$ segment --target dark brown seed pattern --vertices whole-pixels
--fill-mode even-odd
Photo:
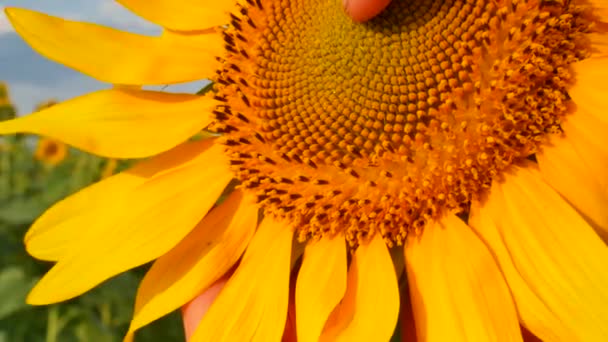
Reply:
[[[380,16],[365,24],[353,23],[343,12],[338,0],[250,0],[233,18],[224,33],[227,55],[222,57],[223,65],[216,78],[216,97],[221,103],[215,111],[217,121],[213,128],[221,133],[241,186],[254,193],[266,212],[289,219],[301,240],[332,234],[343,234],[352,246],[374,234],[382,234],[388,245],[402,244],[407,234],[420,232],[428,222],[450,212],[467,212],[470,201],[483,196],[493,180],[511,165],[534,154],[550,134],[560,132],[560,121],[572,110],[567,90],[573,79],[569,64],[587,57],[590,48],[585,34],[593,29],[590,11],[568,1],[470,1],[395,0]]]

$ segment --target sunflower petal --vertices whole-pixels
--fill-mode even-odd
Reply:
[[[320,341],[347,341],[352,342],[363,341],[388,341],[392,335],[398,319],[399,309],[399,289],[392,260],[382,237],[377,234],[369,243],[360,245],[355,252],[348,274],[348,280],[346,292],[342,303],[337,306],[328,321]]]
[[[318,341],[327,319],[332,311],[344,295],[346,288],[347,269],[346,246],[343,237],[338,237],[322,239],[315,243],[311,243],[307,246],[297,280],[296,289],[296,325],[299,342],[311,342]]]
[[[200,146],[208,147],[183,165],[151,177],[122,197],[114,197],[112,204],[107,206],[103,212],[95,210],[98,215],[84,225],[87,233],[78,233],[80,239],[72,242],[68,253],[62,256],[58,263],[43,277],[29,295],[28,302],[32,304],[46,304],[72,298],[90,289],[110,277],[154,259],[167,252],[192,230],[213,205],[232,177],[222,147],[209,142],[203,142]],[[69,218],[62,218],[68,221],[72,229],[83,229],[83,225],[75,228]]]
[[[604,21],[608,20],[608,3],[604,0],[590,0],[589,3],[594,7],[592,12],[597,13],[597,14],[599,18],[600,19]]]
[[[194,161],[199,154],[210,146],[211,140],[183,144],[158,156],[138,163],[135,167],[105,179],[82,190],[57,203],[41,215],[34,223],[25,236],[25,244],[27,252],[38,259],[56,261],[79,248],[79,242],[92,228],[82,229],[82,227],[89,227],[101,217],[106,223],[111,221],[111,217],[121,213],[118,199],[126,198],[135,189],[147,181],[162,174],[185,166]]]
[[[481,207],[478,202],[472,206],[471,224],[493,252],[504,274],[515,300],[522,324],[543,340],[586,341],[599,341],[608,340],[608,329],[605,324],[608,320],[608,274],[605,269],[608,258],[608,248],[570,205],[550,187],[542,181],[542,177],[532,163],[506,176],[505,182],[493,184],[489,200]]]
[[[608,78],[608,68],[606,68],[607,58],[589,58],[572,65],[576,76],[576,81],[567,92],[572,98],[578,108],[595,116],[604,122],[608,124],[608,100],[605,95],[608,91],[608,85],[605,80]],[[600,49],[600,55],[604,49],[604,44],[596,46]],[[608,45],[608,41],[604,40],[601,42]]]
[[[0,134],[9,134],[23,132],[38,134],[54,138],[94,154],[114,158],[142,158],[157,154],[169,149],[186,140],[208,125],[212,120],[211,112],[216,104],[212,98],[186,94],[173,94],[149,91],[125,90],[110,89],[96,92],[61,103],[38,112],[11,120],[0,122]]]
[[[25,236],[25,244],[27,252],[31,255],[42,260],[57,261],[79,247],[78,242],[82,236],[86,235],[87,231],[81,228],[88,226],[90,222],[94,222],[99,215],[106,220],[116,212],[116,198],[123,198],[136,187],[145,182],[145,178],[127,171],[108,178],[84,189],[54,205],[36,220]],[[104,216],[103,211],[108,212]]]
[[[537,155],[538,162],[541,173],[546,181],[569,201],[581,214],[591,222],[601,236],[608,241],[608,212],[606,208],[608,201],[608,189],[602,187],[601,181],[590,172],[590,168],[573,147],[568,139],[556,138]]]
[[[601,189],[598,190],[608,194],[608,177],[605,176],[608,172],[608,134],[608,122],[601,121],[599,117],[591,114],[580,108],[577,112],[569,116],[561,125],[564,131],[565,137],[574,148],[583,161],[584,160],[590,174],[594,175]]]
[[[283,223],[272,218],[266,217],[255,234],[239,266],[206,314],[192,337],[191,342],[204,341],[224,342],[233,341],[280,341],[284,329],[287,316],[289,292],[290,260],[293,232],[291,228]]]
[[[228,24],[230,20],[230,13],[234,12],[238,9],[236,0],[224,0],[220,1],[206,0],[158,0],[154,1],[140,0],[116,0],[121,4],[143,18],[149,21],[157,24],[169,29],[181,31],[194,31]]]
[[[164,35],[160,37],[151,37],[120,31],[94,24],[70,21],[29,10],[17,8],[6,8],[6,14],[17,32],[35,50],[46,57],[104,82],[129,85],[156,84],[169,84],[203,79],[214,73],[219,64],[215,57],[223,51],[223,40],[219,34],[207,34],[197,39],[205,41],[205,44],[185,44],[180,40],[171,39],[175,35]]]
[[[210,286],[232,267],[237,262],[250,240],[257,224],[257,206],[250,201],[243,198],[241,191],[235,191],[229,198],[218,207],[213,210],[175,247],[156,261],[143,279],[137,294],[134,316],[127,335],[131,335],[136,330],[165,315],[180,307]]]
[[[490,252],[465,223],[455,216],[450,215],[441,222],[428,226],[421,235],[409,238],[405,248],[405,258],[417,336],[423,341],[491,341],[496,340],[515,341],[522,340],[514,303],[504,279]]]
[[[543,303],[542,298],[537,295],[527,284],[525,279],[520,274],[502,240],[501,234],[489,214],[490,210],[490,202],[480,208],[480,203],[476,202],[472,205],[469,224],[490,248],[502,271],[516,303],[518,313],[522,324],[533,331],[547,341],[558,341],[562,340],[569,341],[576,339],[568,330],[554,313]],[[496,197],[500,195],[493,191],[491,202],[496,202]],[[525,303],[525,305],[517,305],[517,303]]]
[[[592,53],[591,58],[603,58],[608,57],[608,36],[603,33],[590,33],[585,36],[590,40],[591,44]],[[608,19],[608,9],[606,12],[606,16]]]

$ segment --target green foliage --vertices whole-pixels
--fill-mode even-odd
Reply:
[[[10,119],[14,117],[16,113],[14,106],[10,102],[9,98],[8,89],[4,83],[0,82],[0,120],[5,120]]]
[[[146,269],[141,268],[122,274],[84,295],[68,302],[47,306],[35,307],[25,303],[26,295],[36,282],[52,265],[35,260],[25,252],[22,240],[27,229],[44,210],[59,200],[100,179],[108,162],[104,159],[71,149],[64,160],[52,166],[37,160],[34,156],[36,141],[34,137],[17,135],[0,137],[0,342],[35,342],[39,341],[54,342],[108,342],[121,341],[127,329],[132,314],[135,292]],[[175,313],[143,329],[136,337],[136,341],[183,341],[184,337],[179,315]],[[14,118],[14,109],[8,100],[7,89],[0,82],[0,120]],[[124,169],[129,162],[119,162],[117,169]]]

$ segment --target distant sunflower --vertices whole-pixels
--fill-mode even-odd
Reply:
[[[11,102],[9,95],[9,91],[8,87],[5,82],[0,81],[0,121],[5,120],[11,119],[15,117],[15,108]]]
[[[68,146],[64,143],[60,141],[53,139],[46,138],[42,137],[38,141],[34,156],[38,160],[47,165],[53,166],[58,164],[64,160],[67,155],[68,151]]]
[[[5,82],[0,81],[0,106],[4,106],[9,105],[11,104],[8,92],[8,87]]]
[[[38,141],[34,154],[35,158],[45,164],[51,166],[57,165],[64,160],[68,153],[68,146],[61,141],[50,138],[41,137]],[[40,111],[51,107],[59,103],[55,100],[47,100],[36,105],[36,111]]]
[[[521,327],[546,341],[608,341],[608,248],[602,239],[608,232],[608,96],[607,6],[604,1],[429,1],[394,1],[380,16],[365,24],[352,23],[337,0],[250,0],[246,1],[119,0],[125,7],[166,29],[160,37],[141,36],[96,25],[64,20],[28,10],[11,8],[6,11],[17,32],[37,51],[58,62],[118,87],[88,94],[37,113],[0,124],[0,133],[27,132],[54,137],[93,153],[112,158],[150,158],[131,169],[108,178],[55,205],[38,219],[25,237],[27,249],[34,257],[57,262],[28,296],[29,303],[44,304],[69,299],[130,268],[157,259],[139,287],[134,316],[127,338],[137,329],[187,303],[233,268],[233,273],[192,337],[196,341],[280,341],[292,297],[298,341],[388,341],[395,327],[400,309],[399,276],[405,267],[408,293],[401,298],[403,317],[412,316],[416,328],[404,332],[425,341],[522,341]],[[184,82],[210,77],[216,82],[213,95],[201,96],[137,90],[133,86]],[[233,178],[240,184],[225,201],[211,209]],[[193,141],[187,139],[206,128],[220,137]],[[258,209],[264,218],[258,226]]]

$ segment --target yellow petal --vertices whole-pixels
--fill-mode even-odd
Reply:
[[[585,162],[590,174],[594,175],[599,182],[600,187],[599,191],[608,191],[608,161],[608,126],[608,122],[604,122],[597,116],[593,115],[581,108],[575,113],[567,117],[561,125],[564,131],[565,137],[575,149],[577,153]]]
[[[79,247],[77,241],[87,232],[84,227],[101,215],[106,219],[115,213],[115,198],[120,198],[132,191],[135,187],[144,182],[145,179],[127,171],[106,179],[86,188],[56,204],[44,213],[32,226],[25,236],[26,251],[31,255],[42,260],[56,261],[62,258],[72,250]],[[105,216],[102,211],[108,212]]]
[[[408,239],[405,249],[406,266],[417,336],[421,341],[522,341],[520,329],[514,304],[504,279],[496,263],[487,248],[464,222],[455,216],[449,215],[440,222],[427,226],[421,236],[414,236]]]
[[[348,272],[347,289],[342,303],[335,308],[328,321],[320,341],[341,341],[348,342],[387,341],[391,338],[397,323],[399,311],[399,291],[393,263],[388,250],[381,236],[377,234],[371,241],[358,247],[354,255]]]
[[[537,155],[539,167],[545,181],[565,197],[592,225],[604,239],[608,240],[608,211],[606,207],[608,203],[608,189],[602,186],[602,182],[607,180],[597,179],[584,160],[580,156],[568,139],[557,137]]]
[[[204,44],[185,44],[180,40],[171,39],[175,35],[164,35],[160,37],[152,37],[124,32],[94,24],[66,20],[29,10],[16,8],[7,8],[6,13],[17,33],[35,50],[46,57],[104,82],[127,85],[158,84],[168,84],[203,79],[214,73],[219,64],[215,57],[223,53],[223,40],[219,34],[207,34],[199,38]]]
[[[205,215],[213,205],[232,177],[228,167],[228,162],[222,147],[206,142],[207,146],[212,145],[184,165],[151,177],[128,193],[121,197],[114,197],[114,202],[105,212],[96,211],[98,215],[78,228],[88,230],[80,235],[78,241],[72,242],[75,246],[43,277],[29,295],[28,302],[32,304],[46,304],[68,299],[87,291],[101,282],[117,274],[150,261],[166,253],[188,234]]]
[[[608,20],[608,3],[604,0],[589,0],[589,3],[594,7],[592,12],[598,16],[600,20],[604,21]]]
[[[230,20],[230,12],[234,12],[238,9],[236,0],[225,0],[219,1],[215,0],[157,0],[153,1],[141,0],[116,0],[121,4],[147,20],[167,28],[180,31],[191,31],[204,29],[215,26],[219,26],[228,24]]]
[[[590,40],[591,44],[592,53],[591,58],[603,58],[608,57],[608,35],[601,33],[590,33],[585,36]],[[608,8],[606,12],[608,19]]]
[[[142,281],[137,294],[134,316],[126,340],[130,340],[131,335],[134,331],[167,314],[180,307],[213,284],[237,262],[250,240],[256,228],[258,216],[257,206],[249,199],[245,199],[240,191],[234,191],[229,198],[218,207],[213,210],[174,248],[155,262]]]
[[[608,320],[608,273],[605,268],[608,261],[608,248],[570,205],[564,199],[545,183],[534,165],[530,163],[506,176],[505,182],[493,184],[489,200],[481,206],[474,203],[471,215],[471,224],[493,252],[503,272],[516,303],[521,322],[528,329],[543,340],[552,341],[608,341],[608,328],[605,324]]]
[[[186,140],[208,125],[212,120],[212,111],[216,103],[212,98],[186,94],[175,94],[147,91],[110,89],[99,91],[70,100],[16,119],[0,122],[0,134],[9,134],[23,132],[38,134],[54,138],[94,154],[114,158],[139,158],[151,156],[167,150]]]
[[[301,267],[297,278],[295,298],[296,308],[296,327],[299,342],[317,342],[329,315],[343,297],[346,289],[347,268],[346,245],[343,237],[337,236],[333,238],[324,238],[317,242],[312,242],[307,245]]]
[[[237,269],[206,314],[192,337],[190,342],[207,342],[260,341],[258,342],[280,341],[285,325],[288,307],[290,268],[290,259],[293,233],[291,227],[270,217],[266,217],[255,234]]]
[[[91,223],[103,218],[105,222],[111,222],[113,216],[121,215],[120,200],[128,197],[133,190],[150,180],[172,170],[186,166],[190,163],[195,162],[197,157],[210,146],[212,140],[186,143],[151,159],[143,161],[130,169],[105,179],[78,192],[55,204],[36,220],[25,236],[25,243],[27,252],[38,259],[56,261],[80,247],[80,241],[91,229]]]
[[[469,224],[490,248],[502,271],[516,303],[517,310],[522,324],[546,341],[572,341],[576,339],[568,330],[554,313],[545,305],[540,297],[527,285],[526,281],[519,272],[512,260],[506,247],[502,241],[501,235],[489,214],[490,210],[489,202],[480,209],[480,203],[473,203],[470,217]],[[495,197],[500,195],[494,190],[491,195],[493,197],[491,201],[496,202]],[[518,305],[518,303],[525,303],[525,305]]]
[[[608,91],[608,85],[606,81],[608,77],[608,59],[604,58],[590,58],[573,64],[572,67],[575,73],[576,81],[568,91],[578,109],[581,109],[597,117],[604,122],[608,124],[608,99],[605,95]],[[607,44],[608,41],[602,41]],[[602,48],[601,44],[598,48]]]

